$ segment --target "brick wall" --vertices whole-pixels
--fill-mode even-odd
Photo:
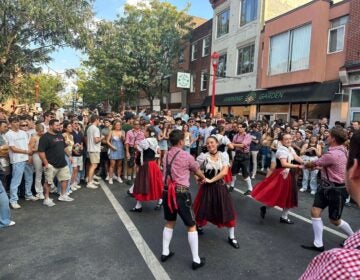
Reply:
[[[350,3],[350,13],[349,22],[348,27],[349,25],[347,40],[346,64],[356,64],[360,63],[360,0],[352,0]]]

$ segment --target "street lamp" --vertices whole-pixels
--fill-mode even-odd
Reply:
[[[214,117],[215,109],[215,97],[216,83],[217,71],[219,59],[220,56],[219,53],[215,52],[211,55],[213,70],[213,82],[212,91],[211,108],[211,112],[210,112],[212,117]]]

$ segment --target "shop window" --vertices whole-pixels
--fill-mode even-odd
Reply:
[[[226,54],[221,54],[219,58],[218,66],[217,71],[217,77],[220,78],[222,77],[226,77],[226,70],[227,58],[227,54],[225,53]]]
[[[269,71],[269,75],[273,75],[283,73],[301,70],[310,68],[309,67],[310,45],[311,41],[311,24],[303,26],[274,36],[270,38]]]
[[[328,53],[338,52],[343,50],[344,46],[345,34],[345,27],[348,21],[348,16],[344,16],[339,18],[332,21],[331,22],[331,29],[329,30],[328,49]]]
[[[229,24],[230,10],[228,9],[219,14],[217,17],[217,36],[218,38],[228,33],[229,33]]]
[[[330,102],[326,103],[322,103],[312,104],[308,104],[307,117],[308,120],[318,120],[324,117],[328,117],[330,116],[331,104]]]

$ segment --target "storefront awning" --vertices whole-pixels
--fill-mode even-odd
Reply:
[[[215,106],[246,106],[256,104],[268,104],[291,103],[320,102],[332,101],[334,99],[335,93],[339,91],[339,81],[313,84],[309,84],[298,86],[293,86],[269,89],[267,90],[240,92],[228,94],[216,95],[215,98]],[[207,96],[204,101],[203,106],[210,106],[211,102],[211,96]]]

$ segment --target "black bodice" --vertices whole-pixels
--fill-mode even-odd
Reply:
[[[143,151],[143,161],[147,161],[154,160],[155,158],[155,152],[151,149],[150,148],[148,149]]]

